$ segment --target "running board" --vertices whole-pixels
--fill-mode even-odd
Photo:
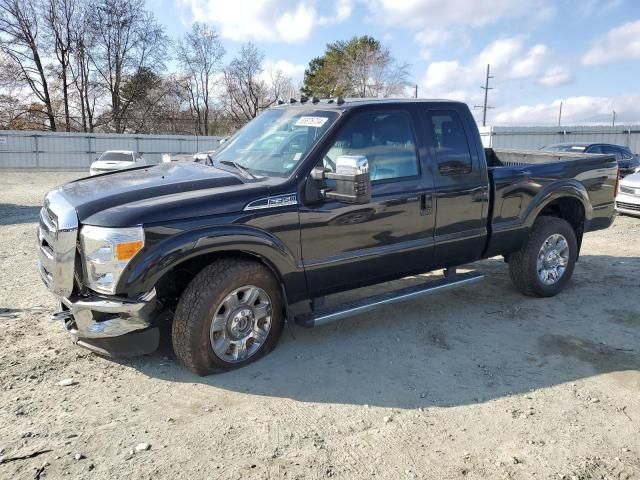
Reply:
[[[413,286],[347,303],[302,314],[295,317],[295,323],[301,327],[310,328],[342,319],[351,316],[367,312],[381,306],[412,299],[426,295],[476,283],[483,279],[484,275],[474,272],[457,274],[422,284]]]

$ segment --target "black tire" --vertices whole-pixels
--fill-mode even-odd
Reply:
[[[239,368],[260,358],[274,348],[282,332],[284,321],[284,313],[282,296],[279,284],[267,267],[257,262],[241,259],[230,259],[218,260],[206,267],[191,281],[181,296],[174,317],[172,329],[172,341],[175,354],[179,361],[190,370],[199,375],[204,375]],[[266,339],[257,352],[245,360],[233,363],[225,361],[217,356],[212,348],[209,335],[212,321],[217,309],[225,296],[236,289],[246,285],[251,285],[261,288],[269,295],[272,304],[271,317],[271,327]]]
[[[526,244],[518,251],[509,255],[509,266],[511,279],[518,290],[527,296],[540,297],[551,297],[562,291],[571,277],[576,263],[578,250],[575,231],[570,224],[561,218],[542,216],[535,221]],[[550,285],[544,284],[538,275],[537,263],[538,255],[543,244],[552,234],[560,234],[564,236],[569,246],[569,256],[566,269],[560,278],[554,283]]]

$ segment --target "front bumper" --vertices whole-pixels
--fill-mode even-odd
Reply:
[[[156,292],[152,290],[136,299],[124,299],[116,297],[99,295],[63,297],[61,300],[64,310],[53,315],[51,319],[62,320],[65,328],[71,336],[74,343],[100,353],[112,356],[131,355],[150,353],[157,348],[159,340],[158,328],[152,325],[152,320],[157,307]]]
[[[615,207],[618,212],[630,215],[640,216],[640,196],[624,194],[625,193],[620,193],[616,196],[615,203]]]

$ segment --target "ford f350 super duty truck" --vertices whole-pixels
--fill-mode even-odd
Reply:
[[[63,310],[53,316],[62,321],[76,343],[103,354],[118,355],[150,352],[158,347],[160,323],[169,322],[176,358],[198,375],[235,368],[259,358],[275,346],[286,322],[309,328],[390,303],[479,281],[479,273],[457,273],[454,267],[501,254],[507,262],[514,285],[527,296],[548,297],[559,293],[571,278],[585,232],[606,228],[612,223],[618,171],[615,156],[484,149],[474,120],[466,104],[449,101],[415,100],[323,100],[302,98],[267,110],[231,137],[212,158],[211,164],[172,163],[104,174],[71,182],[47,193],[38,228],[39,271],[45,284],[60,300]],[[442,279],[327,308],[323,300],[332,294],[436,269],[445,269]]]

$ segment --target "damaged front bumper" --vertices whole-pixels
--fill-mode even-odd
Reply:
[[[158,328],[152,324],[152,318],[157,309],[156,292],[153,290],[135,299],[125,299],[116,297],[96,295],[64,297],[60,299],[63,307],[62,311],[52,315],[52,320],[62,320],[65,328],[71,336],[74,343],[104,355],[115,356],[138,355],[152,352],[157,348],[159,341],[159,335]]]

